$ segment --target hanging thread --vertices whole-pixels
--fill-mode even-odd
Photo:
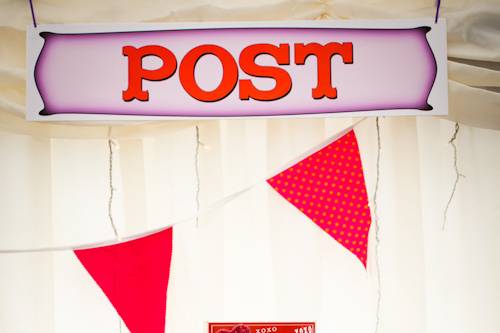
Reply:
[[[108,165],[108,181],[109,187],[108,210],[108,217],[116,239],[120,241],[120,239],[114,220],[112,212],[114,195],[115,189],[113,185],[113,171],[114,149],[113,151],[114,142],[111,138],[112,127],[109,127],[108,132],[108,158],[109,156]]]
[[[115,189],[113,185],[113,170],[114,152],[113,147],[115,143],[112,138],[111,133],[112,135],[112,128],[111,125],[108,129],[108,141],[107,139],[108,147],[108,178],[109,189],[108,208],[108,217],[116,240],[120,241],[120,238],[116,226],[114,222],[112,211],[113,205],[114,193]],[[119,333],[123,332],[122,331],[121,317],[118,314],[118,323]],[[116,285],[115,279],[113,282]]]
[[[455,175],[456,175],[453,187],[449,198],[444,211],[442,230],[444,230],[446,225],[448,211],[455,194],[460,178],[466,176],[459,172],[458,165],[458,156],[457,147],[455,141],[459,132],[460,128],[459,124],[460,123],[456,122],[454,132],[451,138],[448,143],[452,146],[454,154],[454,165]]]
[[[196,187],[196,191],[195,195],[196,203],[196,227],[200,226],[199,225],[199,217],[198,217],[200,209],[200,201],[199,197],[200,193],[200,182],[201,184],[199,169],[199,152],[201,143],[200,140],[199,126],[197,124],[195,128],[196,132],[196,138],[195,159],[195,165]]]
[[[436,24],[438,21],[440,8],[441,2],[441,0],[435,0],[437,1],[436,3],[436,7],[435,22]]]
[[[377,144],[376,174],[376,179],[374,193],[373,197],[374,209],[375,235],[376,244],[375,245],[375,252],[377,275],[377,281],[378,285],[377,294],[376,320],[375,327],[375,333],[377,333],[379,328],[380,320],[381,298],[381,275],[380,270],[379,251],[380,241],[379,230],[378,203],[378,196],[380,173],[380,166],[381,144],[380,130],[379,121],[379,117],[376,117]]]
[[[34,27],[35,28],[37,28],[37,24],[35,15],[34,8],[32,1],[33,0],[28,0],[31,12],[32,19]]]

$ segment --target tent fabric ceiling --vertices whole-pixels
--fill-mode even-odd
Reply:
[[[39,24],[143,22],[211,21],[277,20],[301,20],[320,19],[325,20],[348,19],[378,19],[434,17],[436,8],[434,0],[398,1],[379,0],[356,2],[345,0],[267,0],[207,1],[200,0],[178,1],[153,1],[146,3],[138,0],[126,1],[60,1],[34,1],[35,12]],[[456,0],[443,2],[440,17],[447,19],[448,29],[449,80],[449,95],[450,107],[448,119],[479,128],[500,129],[500,3],[495,0],[470,1]],[[44,124],[45,129],[35,126],[19,124],[15,125],[16,120],[23,121],[25,110],[25,27],[32,24],[28,1],[12,0],[0,0],[0,7],[0,78],[0,110],[3,118],[8,117],[4,112],[15,116],[9,118],[11,128],[24,128],[24,131],[51,134],[65,132],[65,125]],[[129,123],[124,126],[142,126],[134,132],[147,132],[149,126],[154,128],[158,125]],[[95,134],[96,129],[87,127],[77,132],[83,136]]]

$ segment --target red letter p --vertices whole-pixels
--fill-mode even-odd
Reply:
[[[177,62],[174,54],[166,48],[156,45],[151,45],[137,48],[130,46],[123,46],[123,55],[128,57],[128,88],[123,92],[122,96],[123,100],[128,102],[137,99],[141,101],[149,101],[149,92],[142,89],[142,80],[158,81],[167,79],[175,73],[177,66]],[[160,68],[153,70],[144,69],[142,66],[142,59],[147,56],[157,56],[164,62]]]

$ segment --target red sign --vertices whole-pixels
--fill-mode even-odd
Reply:
[[[307,322],[275,323],[269,322],[271,323],[209,323],[208,330],[209,333],[315,333],[315,322]]]

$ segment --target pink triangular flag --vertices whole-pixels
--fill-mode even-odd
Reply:
[[[165,329],[166,299],[169,279],[172,247],[172,228],[131,241],[100,247],[73,251],[88,272],[106,295],[128,328],[131,333],[164,333]]]
[[[366,268],[368,236],[371,218],[359,150],[357,141],[353,129],[349,132],[320,150],[268,180],[269,184],[288,201],[306,215],[328,234],[359,258]]]

